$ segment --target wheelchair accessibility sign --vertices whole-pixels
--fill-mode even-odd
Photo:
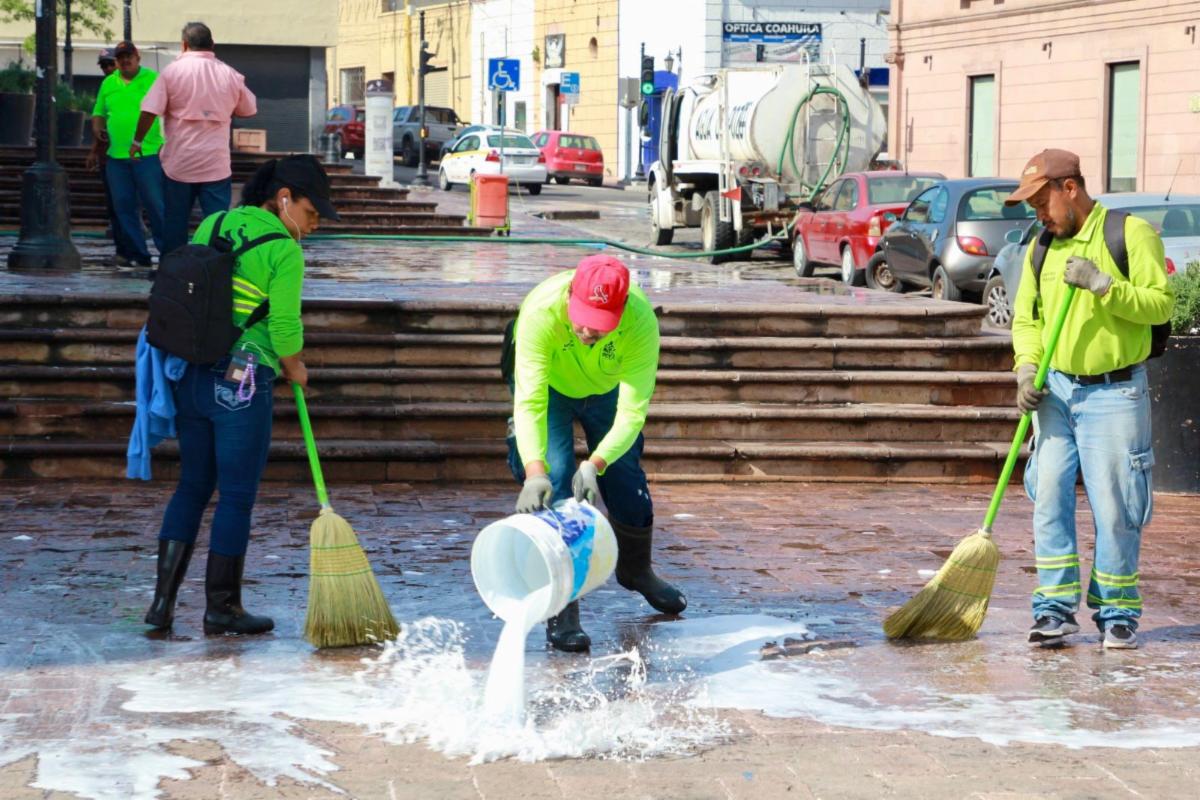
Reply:
[[[488,86],[490,90],[503,92],[516,91],[520,90],[520,63],[518,59],[490,58],[488,64]]]

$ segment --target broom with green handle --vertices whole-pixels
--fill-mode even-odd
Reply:
[[[296,404],[317,496],[321,509],[310,530],[310,584],[304,638],[318,648],[340,647],[375,643],[396,638],[399,629],[351,525],[332,510],[326,489],[302,387],[293,382]]]
[[[1031,413],[1025,412],[1021,417],[1006,460],[981,528],[961,541],[938,572],[918,594],[884,621],[883,629],[889,639],[914,638],[959,641],[973,638],[983,623],[994,584],[999,558],[998,549],[992,537],[992,528],[1031,422]],[[1067,286],[1065,298],[1058,308],[1034,382],[1035,388],[1041,390],[1076,290],[1076,286]]]

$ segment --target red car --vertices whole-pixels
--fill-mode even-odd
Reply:
[[[817,265],[835,265],[840,267],[843,282],[849,285],[865,285],[864,269],[884,231],[905,209],[913,198],[946,177],[935,172],[899,172],[890,170],[843,174],[809,203],[805,203],[793,222],[792,241],[793,264],[799,277],[810,277]]]
[[[576,178],[584,181],[591,186],[601,186],[603,182],[604,166],[602,151],[594,137],[555,130],[538,132],[531,138],[545,158],[547,170],[547,183],[552,177],[558,184],[567,184],[571,178]]]
[[[361,106],[342,105],[333,107],[328,111],[324,131],[325,133],[338,134],[341,138],[341,153],[343,157],[349,153],[354,153],[356,157],[362,158],[365,147],[365,108]]]

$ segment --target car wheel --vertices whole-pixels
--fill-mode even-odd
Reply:
[[[952,280],[943,266],[939,265],[935,268],[932,277],[932,295],[934,299],[949,301],[961,301],[962,297],[962,293]]]
[[[560,185],[565,185],[569,183],[569,179],[565,176],[554,176],[554,181]]]
[[[797,276],[805,278],[812,277],[814,268],[814,264],[810,261],[808,257],[805,243],[801,234],[797,232],[793,239],[792,246],[792,263]]]
[[[655,245],[660,246],[672,244],[674,229],[670,228],[664,229],[660,227],[659,223],[655,197],[656,193],[654,186],[652,185],[649,199],[652,240]]]
[[[524,185],[530,195],[537,196],[542,192],[542,184],[538,183],[530,184]]]
[[[865,274],[867,286],[877,290],[895,293],[903,292],[903,283],[889,267],[885,255],[882,251],[874,254],[868,262],[865,269]]]
[[[857,269],[854,260],[853,252],[851,246],[848,244],[843,246],[841,253],[841,275],[843,283],[848,286],[859,286],[863,285],[863,272]]]
[[[603,178],[593,178],[591,179],[587,179],[587,185],[594,188],[600,188],[603,184]]]
[[[732,222],[721,222],[719,215],[720,194],[716,191],[711,191],[706,194],[705,204],[701,211],[701,221],[702,247],[705,252],[713,253],[733,248],[736,236]],[[709,255],[708,259],[711,264],[719,264],[730,260],[731,256],[726,253]]]
[[[411,138],[405,138],[402,142],[402,156],[404,165],[408,167],[414,167],[418,165],[419,159],[419,155],[415,146]]]
[[[452,191],[452,185],[448,178],[447,174],[444,168],[439,169],[438,178],[439,187],[444,191]]]
[[[991,277],[985,286],[983,294],[983,302],[988,308],[986,319],[989,326],[997,328],[1008,329],[1012,326],[1013,311],[1008,295],[1006,285],[1001,275],[997,274]]]

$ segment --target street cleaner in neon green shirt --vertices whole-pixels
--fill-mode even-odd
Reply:
[[[1095,554],[1085,597],[1106,648],[1133,649],[1143,602],[1138,588],[1141,533],[1152,517],[1152,446],[1149,395],[1144,361],[1151,353],[1151,326],[1169,320],[1174,303],[1161,240],[1148,222],[1129,215],[1122,230],[1128,256],[1128,278],[1123,275],[1104,238],[1105,219],[1111,213],[1088,195],[1077,155],[1061,150],[1045,150],[1027,163],[1018,188],[1005,200],[1009,206],[1027,200],[1052,237],[1038,281],[1033,266],[1034,245],[1028,249],[1014,306],[1013,342],[1018,383],[1017,404],[1021,412],[1033,412],[1034,449],[1025,470],[1024,485],[1035,506],[1033,524],[1039,584],[1032,597],[1034,624],[1028,636],[1030,643],[1057,644],[1079,629],[1075,616],[1083,592],[1075,523],[1077,474],[1081,473],[1096,529]],[[1053,320],[1070,284],[1078,287],[1051,363],[1044,390],[1034,389],[1034,380],[1048,334],[1047,320]]]
[[[655,385],[659,356],[659,327],[652,307],[640,288],[630,285],[629,271],[618,259],[598,254],[583,259],[576,269],[557,274],[537,286],[523,301],[515,327],[514,364],[510,385],[514,394],[513,433],[509,438],[509,463],[515,477],[523,484],[515,510],[529,514],[569,497],[593,502],[602,497],[618,544],[617,579],[622,587],[639,593],[661,613],[678,614],[686,608],[686,599],[678,589],[657,577],[651,567],[653,508],[646,477],[640,462],[644,441],[642,430]],[[572,601],[561,613],[547,621],[547,639],[554,648],[572,653],[589,649],[590,639],[580,626],[578,601]],[[583,428],[590,455],[576,466],[574,442],[575,419]]]
[[[273,629],[271,618],[246,612],[241,599],[242,577],[258,487],[267,462],[272,432],[273,384],[278,376],[305,387],[309,376],[301,354],[304,342],[300,310],[305,259],[298,240],[317,229],[320,217],[338,219],[330,200],[330,183],[321,165],[309,154],[266,161],[243,187],[241,207],[206,217],[196,231],[192,244],[209,245],[214,229],[239,253],[234,272],[232,322],[242,328],[265,302],[267,315],[250,325],[225,357],[212,364],[189,363],[173,389],[180,464],[179,484],[164,513],[160,530],[155,595],[144,622],[162,630],[172,626],[176,596],[190,560],[201,521],[215,489],[220,492],[213,518],[206,569],[203,629],[206,634],[261,634]]]

